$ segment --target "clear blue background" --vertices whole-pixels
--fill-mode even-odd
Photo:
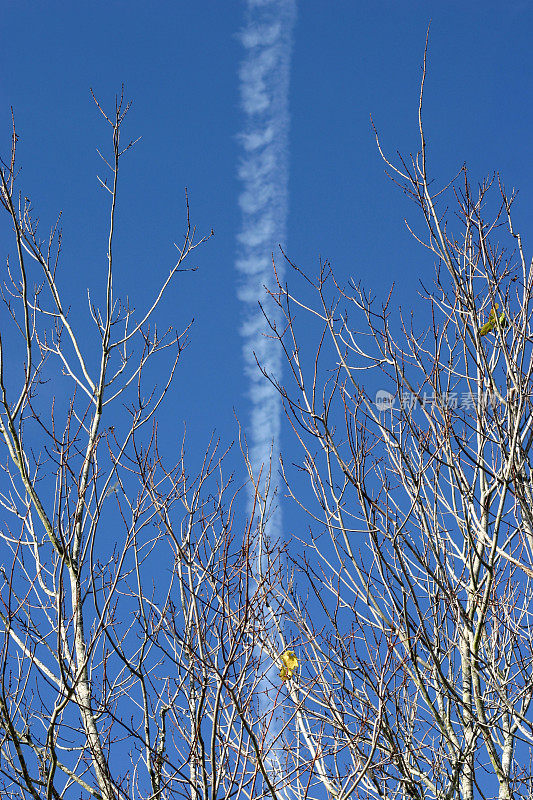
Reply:
[[[235,0],[175,0],[171,2],[76,2],[3,0],[0,18],[2,31],[0,107],[0,152],[7,158],[10,140],[10,105],[14,108],[19,137],[20,186],[40,215],[43,234],[62,209],[64,244],[60,282],[80,324],[90,330],[85,287],[102,302],[106,264],[108,197],[95,178],[105,172],[95,147],[109,153],[110,135],[90,96],[89,86],[109,111],[122,82],[133,104],[124,133],[142,139],[123,161],[120,182],[116,260],[117,292],[142,309],[157,278],[166,275],[184,231],[184,187],[189,189],[192,220],[201,235],[213,228],[216,236],[193,256],[199,271],[179,277],[170,290],[160,318],[183,327],[193,317],[192,345],[184,356],[172,393],[160,415],[170,457],[187,420],[190,452],[200,453],[214,427],[226,442],[237,434],[233,411],[246,423],[247,403],[238,329],[241,310],[235,295],[235,238],[239,225],[237,167],[239,148],[236,136],[241,126],[237,71],[242,51],[235,35],[243,22],[243,4]],[[443,185],[466,161],[475,179],[500,171],[507,187],[520,187],[516,216],[528,248],[533,205],[531,37],[533,10],[530,0],[491,2],[376,0],[306,0],[299,3],[292,62],[291,93],[289,254],[293,260],[313,273],[320,257],[330,259],[341,282],[353,277],[384,298],[395,281],[397,305],[424,311],[417,294],[419,279],[433,275],[433,261],[407,232],[402,219],[418,220],[416,210],[385,175],[368,119],[371,112],[388,153],[417,151],[417,111],[423,49],[427,23],[432,19],[425,112],[431,174]],[[1,242],[2,257],[13,249],[12,241]]]

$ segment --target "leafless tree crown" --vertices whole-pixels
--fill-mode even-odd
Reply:
[[[269,483],[252,472],[243,433],[239,443],[256,502],[252,518],[242,522],[238,487],[225,469],[226,448],[212,439],[197,470],[190,472],[184,439],[176,464],[168,466],[157,445],[157,414],[174,378],[190,329],[159,331],[155,323],[160,302],[199,244],[189,219],[173,265],[140,312],[115,296],[113,258],[119,166],[134,142],[123,143],[122,130],[128,107],[121,94],[111,116],[97,104],[113,140],[100,181],[110,207],[103,303],[88,297],[93,337],[70,316],[61,273],[61,233],[58,225],[42,240],[30,200],[18,189],[15,127],[10,160],[1,169],[1,199],[13,247],[5,266],[0,347],[1,521],[0,792],[1,798],[98,798],[102,800],[260,798],[435,798],[439,800],[532,797],[533,578],[532,409],[532,271],[511,218],[515,193],[507,193],[498,175],[473,188],[465,168],[444,188],[430,180],[422,115],[424,79],[419,104],[419,153],[391,160],[375,135],[389,175],[413,202],[419,217],[407,225],[435,266],[434,276],[421,279],[422,315],[396,309],[392,298],[372,296],[354,282],[342,287],[325,261],[315,280],[293,262],[291,288],[279,282],[272,297],[285,324],[270,323],[286,359],[286,379],[265,374],[278,387],[300,459],[281,458],[283,484],[307,523],[287,534],[287,553],[268,539]],[[157,389],[148,370],[155,353],[168,355],[168,373]],[[263,548],[265,569],[257,572],[257,544]]]

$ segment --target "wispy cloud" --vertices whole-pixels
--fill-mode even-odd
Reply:
[[[268,464],[273,443],[275,454],[279,446],[281,407],[279,395],[258,371],[256,358],[269,373],[280,377],[281,353],[276,343],[262,335],[268,331],[265,320],[258,306],[259,299],[268,313],[275,316],[275,309],[265,298],[264,286],[273,288],[272,253],[278,253],[278,244],[286,245],[288,197],[288,140],[289,118],[288,93],[292,35],[296,4],[295,0],[246,0],[246,25],[240,35],[245,54],[240,69],[240,85],[244,124],[240,136],[242,152],[238,173],[242,186],[239,202],[242,214],[242,224],[238,239],[238,257],[236,263],[240,276],[238,295],[243,304],[243,322],[241,328],[245,368],[248,380],[251,405],[250,436],[249,440],[251,464],[256,475],[262,464]],[[281,512],[279,507],[269,521],[269,534],[273,539],[281,535]],[[278,276],[283,277],[283,263],[277,259]]]

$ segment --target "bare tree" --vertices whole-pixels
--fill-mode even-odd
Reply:
[[[116,297],[113,276],[113,252],[120,163],[134,142],[122,143],[122,130],[128,107],[121,95],[111,116],[98,106],[112,134],[111,158],[104,158],[107,175],[99,180],[111,205],[103,308],[88,297],[94,336],[69,316],[60,271],[61,233],[57,224],[45,241],[40,239],[31,203],[17,188],[15,125],[10,162],[1,165],[1,198],[15,246],[3,284],[4,312],[0,343],[0,429],[3,452],[0,502],[4,511],[0,534],[2,648],[0,659],[0,793],[3,798],[121,798],[214,798],[275,796],[281,781],[266,772],[264,750],[270,719],[259,719],[257,697],[262,668],[257,656],[266,586],[252,577],[252,521],[234,526],[238,488],[224,468],[226,450],[212,440],[195,472],[187,465],[185,439],[176,466],[166,467],[157,443],[157,412],[169,390],[190,329],[160,333],[155,322],[158,308],[173,279],[184,270],[193,250],[208,237],[197,240],[189,219],[176,261],[140,315]],[[157,389],[151,367],[155,354],[168,354],[168,373]],[[271,558],[270,591],[281,577]],[[267,507],[258,497],[258,522]]]
[[[286,324],[270,326],[286,356],[290,380],[277,382],[291,428],[304,456],[295,470],[280,462],[288,493],[310,519],[307,528],[289,536],[289,568],[268,533],[271,482],[252,472],[243,435],[240,446],[256,498],[253,517],[242,521],[238,486],[226,469],[226,448],[212,440],[198,469],[190,471],[184,438],[178,463],[168,467],[158,447],[157,412],[169,390],[190,329],[159,333],[154,320],[167,289],[198,243],[189,219],[176,262],[140,316],[114,296],[113,243],[120,159],[133,143],[120,144],[127,104],[119,97],[112,117],[102,112],[113,139],[108,178],[100,180],[111,205],[103,308],[88,298],[95,334],[92,340],[69,316],[60,278],[61,235],[57,225],[46,241],[40,240],[31,204],[16,187],[15,130],[11,159],[1,170],[2,202],[15,245],[3,286],[4,314],[0,342],[0,431],[3,444],[0,542],[2,641],[0,691],[0,791],[2,798],[164,799],[288,798],[511,798],[532,796],[533,594],[533,505],[531,464],[533,264],[528,264],[510,213],[514,199],[497,175],[473,189],[465,168],[444,188],[436,188],[427,171],[421,83],[418,154],[392,162],[379,147],[391,177],[415,203],[423,226],[409,228],[436,264],[433,286],[420,283],[428,311],[422,324],[353,284],[339,286],[327,262],[313,281],[293,263],[295,277],[304,280],[299,296],[280,283],[272,296]],[[167,379],[155,390],[152,357],[169,354]],[[299,320],[307,314],[318,326],[315,350]],[[280,666],[279,681],[268,686],[273,662]],[[264,692],[272,702],[265,715]]]
[[[290,379],[277,384],[302,455],[296,472],[281,461],[288,492],[309,518],[307,531],[291,536],[296,589],[284,592],[284,606],[301,669],[288,683],[293,712],[291,756],[297,776],[307,775],[315,797],[450,798],[531,797],[533,790],[533,630],[532,359],[533,263],[528,263],[510,211],[516,194],[508,194],[497,174],[474,189],[465,168],[443,189],[430,180],[422,119],[423,79],[419,104],[419,153],[393,163],[377,143],[390,175],[417,207],[422,225],[407,225],[435,263],[433,286],[426,277],[420,281],[426,315],[398,312],[390,296],[381,301],[353,282],[345,289],[336,282],[329,263],[323,263],[316,280],[292,263],[294,280],[303,279],[299,293],[280,282],[275,297],[286,326],[270,325],[285,353]],[[314,349],[310,343],[312,321],[317,326]]]

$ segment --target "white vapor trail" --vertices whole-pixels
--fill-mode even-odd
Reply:
[[[244,123],[240,137],[242,150],[238,175],[242,184],[239,200],[242,216],[236,264],[240,276],[238,295],[244,306],[242,333],[245,370],[248,379],[251,416],[248,438],[250,463],[256,480],[263,465],[261,489],[264,493],[271,458],[270,494],[276,504],[270,511],[265,531],[258,532],[254,556],[257,582],[266,566],[262,547],[264,532],[271,542],[280,544],[283,537],[279,500],[275,495],[282,407],[279,394],[260,372],[256,360],[268,374],[281,378],[281,353],[279,343],[263,334],[270,333],[258,300],[271,319],[277,317],[275,305],[266,295],[264,286],[274,289],[272,253],[279,254],[278,245],[285,246],[288,202],[288,140],[289,118],[288,96],[292,30],[295,18],[296,0],[246,0],[246,25],[240,36],[246,53],[240,68],[240,86]],[[265,760],[273,777],[280,774],[281,749],[282,711],[273,718],[271,713],[279,682],[278,667],[272,663],[272,654],[260,653],[264,668],[260,697],[260,710],[265,718],[270,718],[269,732],[265,742]],[[279,278],[283,279],[283,260],[275,258]],[[250,513],[254,497],[250,490]]]
[[[281,368],[281,351],[276,342],[264,336],[267,331],[265,319],[258,305],[259,300],[269,315],[275,317],[275,307],[266,299],[264,285],[273,289],[272,253],[279,254],[278,245],[285,246],[288,202],[288,138],[289,118],[288,95],[292,33],[297,0],[246,0],[246,25],[240,36],[246,54],[240,68],[241,101],[245,119],[241,135],[242,155],[238,174],[243,186],[239,200],[242,215],[242,224],[238,239],[238,254],[236,266],[241,276],[237,295],[244,305],[244,322],[241,329],[246,374],[248,378],[251,413],[249,448],[250,461],[255,477],[264,463],[263,477],[272,452],[273,460],[271,490],[275,488],[276,465],[281,423],[281,401],[278,393],[259,371],[255,358],[269,374],[279,377]],[[280,504],[268,522],[268,536],[273,541],[282,537]],[[279,277],[283,278],[283,262],[275,258]]]

